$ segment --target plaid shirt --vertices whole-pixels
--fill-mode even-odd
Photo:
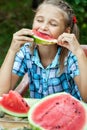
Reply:
[[[65,60],[64,65],[64,71],[60,76],[59,71],[60,73],[59,65],[59,59],[60,55],[61,47],[58,48],[58,51],[54,59],[50,65],[45,68],[43,66],[40,61],[37,48],[34,49],[34,53],[32,55],[29,47],[29,43],[26,43],[16,55],[13,67],[13,73],[18,74],[16,75],[23,76],[27,71],[28,73],[29,79],[29,83],[30,97],[33,98],[42,98],[48,95],[59,92],[65,92],[69,93],[78,99],[81,100],[80,92],[79,92],[78,88],[73,79],[75,76],[79,75],[79,72],[77,59],[75,55],[74,55],[70,52],[69,51],[68,56]]]

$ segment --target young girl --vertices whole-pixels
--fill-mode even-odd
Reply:
[[[23,76],[27,71],[28,73],[29,79],[29,83],[30,97],[33,98],[43,98],[43,97],[53,93],[63,92],[64,91],[69,93],[78,99],[81,100],[87,101],[87,71],[86,73],[87,67],[87,59],[77,39],[78,39],[78,33],[79,35],[78,28],[76,22],[76,18],[74,13],[71,7],[65,2],[61,0],[44,0],[39,6],[36,11],[35,17],[34,19],[32,28],[40,33],[44,34],[48,36],[52,36],[54,39],[58,39],[56,44],[48,45],[43,45],[35,44],[33,39],[31,37],[27,37],[27,35],[32,36],[34,32],[30,29],[22,29],[15,33],[13,36],[12,42],[2,66],[0,72],[0,95],[1,97],[3,93],[7,93],[10,89],[14,89],[15,86],[20,76]]]

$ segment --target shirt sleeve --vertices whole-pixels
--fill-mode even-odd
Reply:
[[[24,46],[20,49],[20,51],[16,53],[18,54],[16,54],[13,66],[13,68],[12,72],[18,75],[19,76],[23,76],[27,71],[26,60],[25,55],[26,57],[25,52],[25,46]]]
[[[73,79],[74,77],[80,74],[78,63],[77,57],[70,52],[67,59],[68,68],[68,72]]]

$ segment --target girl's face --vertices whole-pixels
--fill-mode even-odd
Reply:
[[[42,33],[44,33],[48,35],[53,37],[54,38],[59,38],[57,37],[65,31],[65,24],[64,13],[59,9],[55,6],[51,5],[44,5],[42,6],[41,6],[39,10],[37,12],[34,19],[33,25],[33,29],[34,29]]]

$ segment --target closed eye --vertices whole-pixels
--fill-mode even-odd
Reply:
[[[58,26],[58,22],[56,20],[52,19],[50,21],[50,25],[54,26]]]
[[[43,20],[41,19],[37,19],[38,22],[43,22]]]
[[[55,22],[51,22],[49,23],[53,26],[57,26],[59,25]]]
[[[40,17],[36,17],[36,21],[39,22],[43,22],[43,17],[39,16]]]

